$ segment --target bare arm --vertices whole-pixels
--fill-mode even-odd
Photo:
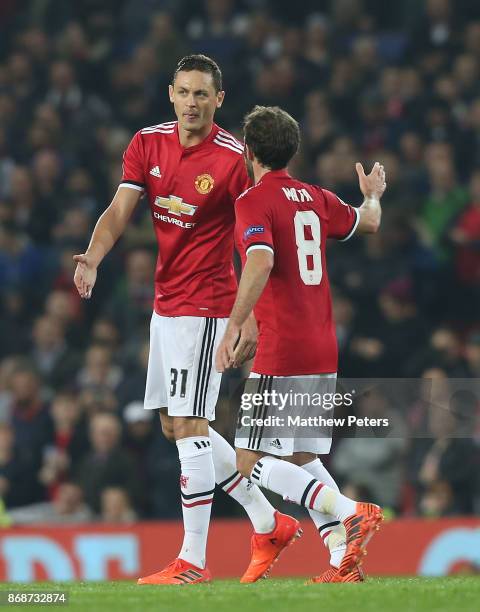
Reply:
[[[369,233],[375,233],[380,226],[381,212],[380,200],[386,187],[384,166],[376,162],[370,174],[366,176],[361,162],[356,164],[356,168],[359,179],[360,188],[365,198],[361,206],[357,209],[360,215],[357,232],[362,234]]]
[[[268,280],[274,261],[273,255],[267,250],[252,250],[247,259],[246,264],[242,273],[235,303],[233,307],[225,333],[216,353],[216,370],[221,372],[230,367],[236,365],[234,348],[239,336],[240,331],[261,295]]]
[[[86,252],[72,257],[77,264],[74,276],[74,281],[81,298],[90,298],[96,279],[98,266],[124,231],[141,195],[139,191],[125,187],[118,189],[111,203],[99,218],[95,227],[88,247]]]
[[[239,338],[235,348],[234,357],[234,362],[233,367],[239,367],[254,357],[256,350],[258,334],[258,330],[255,318],[253,312],[252,312],[245,322],[241,329]],[[241,273],[236,272],[238,282],[240,279]]]

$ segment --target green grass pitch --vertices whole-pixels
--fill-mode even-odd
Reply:
[[[179,587],[138,586],[131,582],[75,583],[38,583],[31,585],[4,583],[0,585],[0,591],[14,590],[23,592],[44,591],[66,591],[69,595],[69,604],[52,606],[56,610],[95,612],[123,611],[134,612],[162,611],[169,612],[339,612],[472,612],[480,610],[480,576],[442,578],[370,578],[365,584],[334,584],[305,586],[303,579],[273,579],[250,585],[241,585],[235,580],[219,580],[209,584]],[[27,610],[53,608],[47,605],[26,606],[9,604],[4,609]]]

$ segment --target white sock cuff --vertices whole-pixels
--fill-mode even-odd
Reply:
[[[234,484],[238,485],[242,478],[236,468],[236,456],[234,448],[217,432],[213,428],[209,427],[209,435],[212,447],[216,483],[226,492],[230,494],[231,488]]]
[[[301,466],[303,469],[313,476],[320,482],[337,491],[339,491],[339,488],[336,482],[332,476],[323,464],[321,460],[317,457],[316,459],[308,463]]]
[[[211,443],[208,436],[197,436],[193,437],[183,438],[176,441],[178,451],[180,460],[184,459],[212,453]]]
[[[226,492],[224,493],[230,494],[243,480],[248,481],[237,471],[235,471],[227,478],[221,482],[215,483]]]
[[[322,466],[323,465],[319,458],[317,456],[315,459],[310,462],[307,463],[302,465],[301,467],[309,473],[313,475],[317,472],[318,468]]]
[[[252,470],[250,479],[253,482],[263,487],[268,488],[268,482],[271,471],[274,467],[275,463],[279,461],[278,459],[270,456],[264,456],[256,462]]]

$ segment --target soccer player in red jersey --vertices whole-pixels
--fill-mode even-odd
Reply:
[[[358,209],[346,204],[330,191],[296,180],[287,173],[286,166],[298,150],[300,135],[298,123],[279,107],[257,107],[246,117],[244,129],[246,162],[256,184],[238,198],[236,205],[236,241],[244,266],[236,299],[225,333],[216,355],[216,367],[220,372],[235,364],[234,347],[244,322],[254,309],[259,328],[258,346],[251,377],[259,379],[257,390],[264,398],[277,386],[299,384],[298,376],[315,391],[334,392],[337,368],[337,348],[326,262],[326,239],[348,240],[354,233],[377,232],[381,217],[380,200],[386,186],[383,166],[377,162],[367,177],[360,163],[356,166],[361,190],[366,199]],[[301,437],[301,429],[295,429],[293,436],[263,438],[263,426],[256,422],[276,412],[265,400],[247,427],[247,436],[236,433],[237,467],[244,476],[291,501],[306,507],[320,532],[329,542],[332,568],[314,582],[356,582],[363,578],[359,566],[366,545],[382,519],[381,509],[373,504],[356,503],[343,495],[317,456],[329,452],[332,439],[319,436],[314,438]]]
[[[163,570],[139,580],[140,584],[191,584],[210,580],[210,574],[205,563],[205,552],[215,483],[244,506],[257,534],[268,534],[279,542],[277,548],[263,552],[271,565],[280,551],[291,542],[300,525],[296,519],[276,512],[258,487],[241,476],[236,469],[234,449],[208,425],[214,418],[221,377],[213,366],[214,353],[225,328],[236,294],[236,279],[232,263],[235,200],[249,184],[243,157],[243,144],[213,122],[216,109],[221,107],[224,98],[220,68],[207,56],[195,55],[183,58],[178,65],[168,92],[178,120],[147,127],[135,134],[124,155],[123,177],[113,201],[98,220],[86,253],[73,257],[77,263],[74,280],[80,295],[89,299],[96,280],[98,266],[123,232],[142,195],[146,193],[158,244],[154,306],[150,331],[150,351],[145,396],[145,409],[159,409],[163,433],[177,444],[181,466],[180,486],[185,533],[180,555]],[[256,324],[252,316],[242,327],[235,355],[239,363],[253,356],[256,344]]]

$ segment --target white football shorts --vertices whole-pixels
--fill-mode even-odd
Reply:
[[[150,346],[144,404],[145,409],[167,408],[169,416],[187,416],[203,417],[210,421],[215,420],[215,408],[218,397],[222,375],[215,370],[214,363],[215,352],[227,326],[228,318],[195,317],[191,316],[165,317],[153,312],[150,327]]]
[[[319,455],[329,453],[332,445],[331,428],[325,427],[312,427],[290,426],[285,424],[285,413],[307,417],[315,414],[315,409],[306,405],[300,407],[297,403],[295,408],[282,412],[265,401],[244,413],[240,408],[234,447],[262,452],[281,457],[286,457],[298,452],[306,452]],[[294,376],[267,376],[252,372],[249,377],[245,389],[258,394],[264,394],[281,393],[287,396],[291,393],[298,393],[298,397],[304,398],[335,393],[337,373]],[[265,426],[260,424],[259,417],[265,422],[268,417],[279,417],[284,420],[278,425]],[[241,416],[248,414],[245,427],[240,423]],[[258,383],[253,381],[251,379],[258,379]]]

